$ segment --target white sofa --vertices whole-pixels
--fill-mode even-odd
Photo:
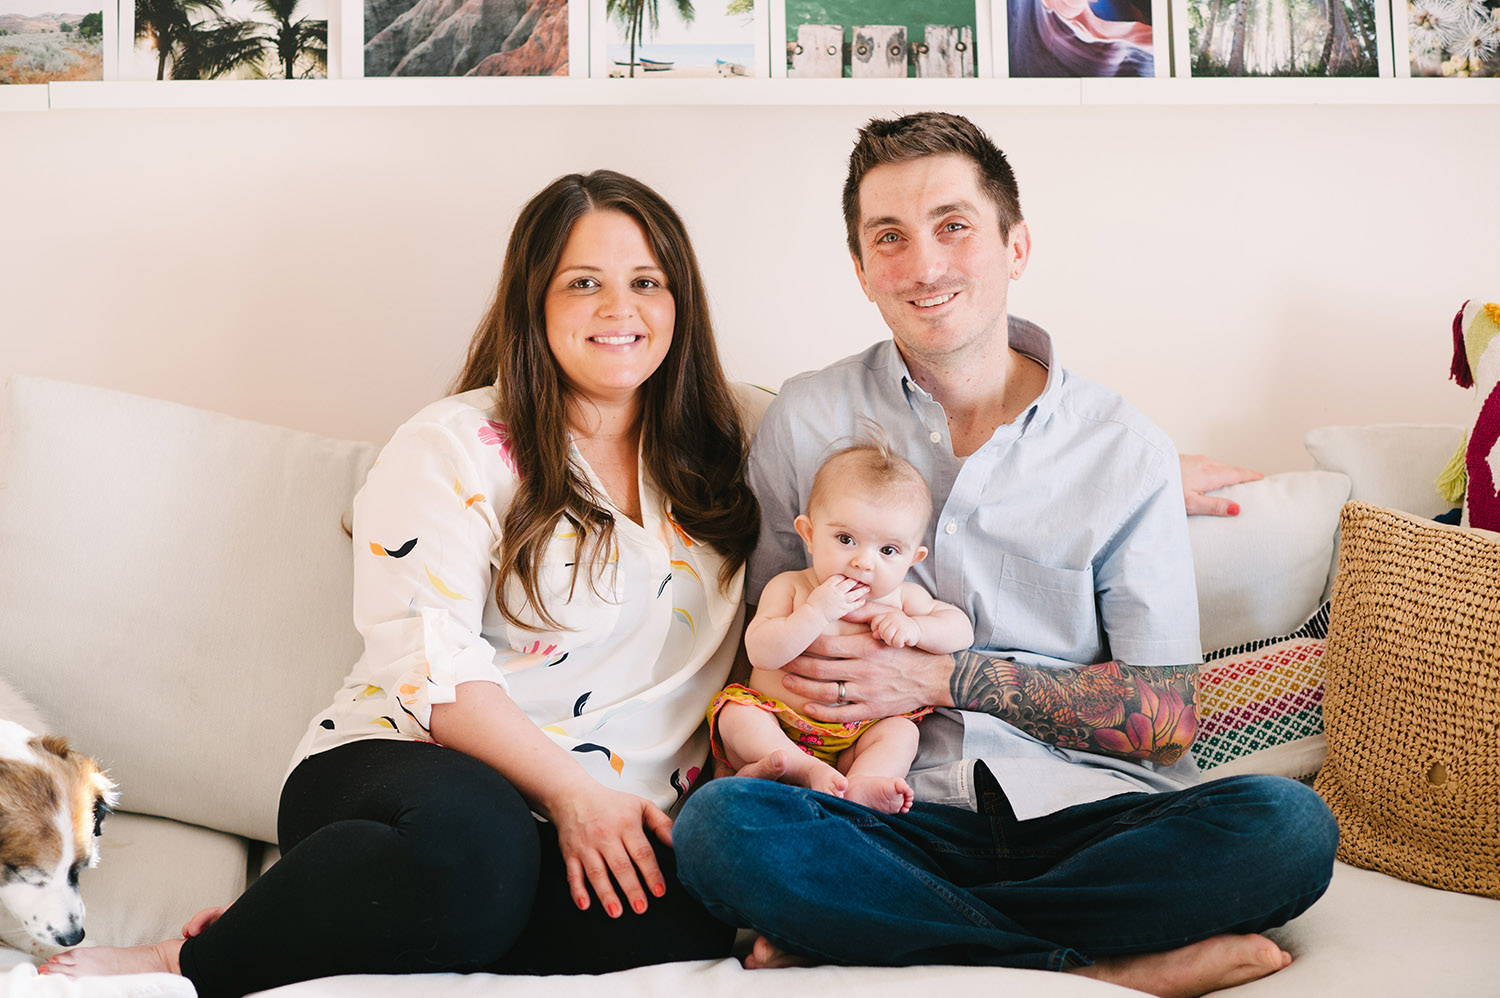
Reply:
[[[305,724],[327,701],[360,649],[350,621],[350,543],[340,525],[378,445],[334,440],[95,388],[17,376],[9,385],[0,451],[0,673],[29,696],[57,731],[102,760],[120,784],[123,810],[106,821],[100,866],[82,875],[88,944],[133,944],[175,935],[186,917],[202,907],[229,902],[273,859],[278,784]],[[1306,619],[1324,598],[1333,569],[1338,511],[1350,496],[1431,516],[1443,506],[1430,484],[1462,432],[1454,426],[1316,429],[1307,443],[1323,470],[1282,474],[1232,489],[1245,510],[1237,519],[1193,518],[1191,530],[1199,581],[1203,644],[1207,651],[1285,632]],[[1494,945],[1500,938],[1500,901],[1440,891],[1340,863],[1330,890],[1311,910],[1275,934],[1296,958],[1288,970],[1233,991],[1247,995],[1500,996]],[[1109,985],[1047,972],[968,968],[824,968],[751,973],[725,960],[647,968],[608,976],[531,979],[451,975],[334,978],[276,990],[288,998],[348,996],[649,996],[697,993],[751,998],[774,972],[776,987],[802,992],[907,995],[915,988],[1036,996],[1127,993]],[[31,960],[13,951],[0,966],[0,990],[20,995],[192,995],[187,982],[160,974],[77,983],[35,974]]]

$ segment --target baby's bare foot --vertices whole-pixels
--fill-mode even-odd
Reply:
[[[741,769],[737,775],[749,775],[753,772],[779,774],[774,777],[780,782],[803,787],[838,797],[843,797],[849,780],[834,767],[800,750],[793,748],[777,750],[761,760]]]
[[[40,973],[74,977],[151,973],[181,974],[178,956],[183,940],[175,939],[148,945],[121,948],[97,946],[79,947],[54,956],[39,969]]]
[[[758,936],[749,955],[745,958],[744,965],[747,969],[769,969],[785,967],[793,967],[816,966],[815,962],[811,959],[787,953],[767,940],[764,936]]]
[[[1117,984],[1164,998],[1190,998],[1258,979],[1285,968],[1293,958],[1268,938],[1258,935],[1221,935],[1172,951],[1100,959],[1093,966],[1076,969],[1072,972]]]
[[[854,776],[849,778],[847,789],[843,795],[846,799],[884,813],[892,814],[909,812],[915,796],[908,783],[900,777],[872,777]]]

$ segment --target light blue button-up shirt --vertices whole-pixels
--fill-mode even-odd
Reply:
[[[954,456],[945,411],[914,381],[892,340],[786,382],[759,426],[750,455],[749,479],[764,511],[761,538],[750,565],[746,596],[753,603],[773,575],[807,566],[805,548],[792,523],[805,510],[814,474],[824,458],[859,435],[862,417],[880,424],[895,450],[919,468],[932,492],[933,516],[925,542],[931,553],[909,575],[936,596],[965,610],[974,625],[976,649],[1030,664],[1054,667],[1115,659],[1137,666],[1183,665],[1200,661],[1197,601],[1177,452],[1163,432],[1119,396],[1056,365],[1050,336],[1031,322],[1010,319],[1010,346],[1048,368],[1045,389],[1028,409],[965,459]],[[1169,768],[1052,747],[989,715],[944,709],[922,721],[920,753],[908,777],[921,800],[976,808],[972,761],[984,759],[1021,820],[1121,793],[1181,788],[1198,779],[1191,756]]]

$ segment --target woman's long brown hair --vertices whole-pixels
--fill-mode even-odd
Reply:
[[[557,627],[537,588],[542,558],[558,520],[566,516],[578,532],[578,557],[574,560],[572,586],[577,585],[579,565],[589,565],[589,584],[596,588],[613,543],[614,520],[605,503],[569,460],[566,386],[548,345],[544,314],[546,293],[575,222],[594,211],[619,211],[638,221],[665,276],[677,310],[672,341],[665,359],[644,385],[641,453],[651,480],[671,502],[671,516],[694,541],[711,545],[725,558],[718,582],[725,589],[754,548],[759,526],[759,507],[744,478],[748,438],[719,361],[699,267],[681,219],[666,201],[641,182],[610,170],[559,177],[524,206],[511,234],[495,299],[475,334],[455,389],[459,392],[494,385],[520,482],[502,525],[496,599],[505,620],[520,627],[519,608],[507,605],[504,582],[513,574],[520,582],[526,599],[546,626]]]

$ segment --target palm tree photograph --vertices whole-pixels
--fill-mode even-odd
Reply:
[[[1372,77],[1381,75],[1377,20],[1386,10],[1377,11],[1375,0],[1186,0],[1186,17],[1178,19],[1189,26],[1188,76]]]
[[[298,79],[327,77],[328,43],[327,0],[134,0],[135,62],[128,68],[129,77],[163,80],[252,79]]]
[[[766,57],[755,42],[767,32],[765,0],[592,0],[591,31],[601,33],[603,44],[595,44],[593,75],[620,78],[702,77],[739,78],[767,75]]]

